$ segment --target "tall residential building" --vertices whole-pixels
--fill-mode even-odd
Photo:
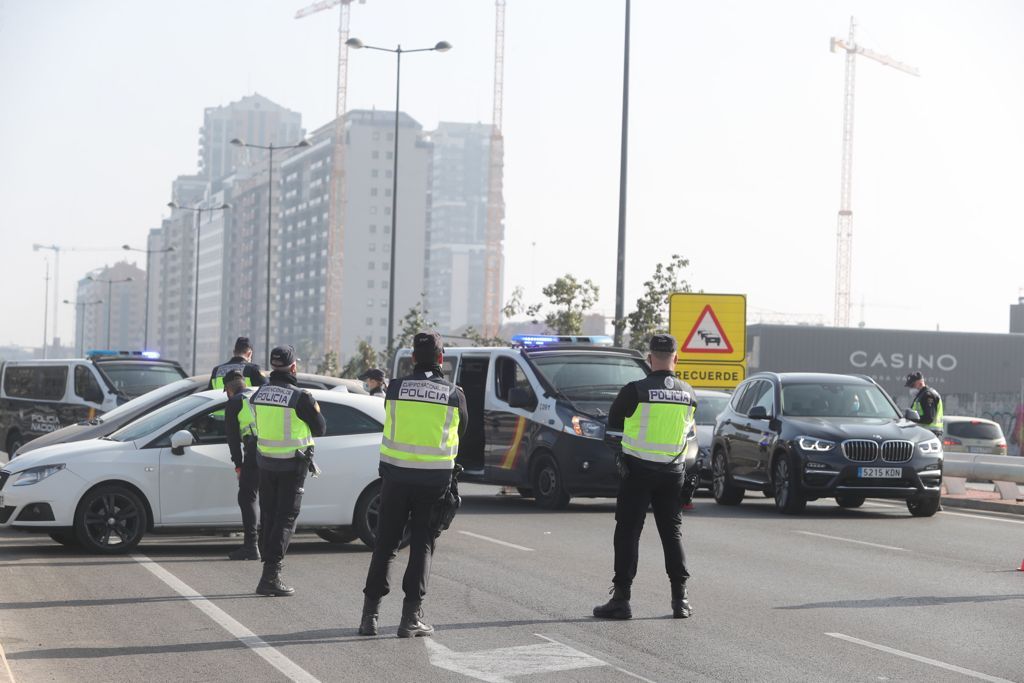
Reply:
[[[102,304],[78,306],[76,310],[76,338],[82,351],[92,349],[141,350],[143,342],[143,326],[146,288],[146,272],[132,263],[124,261],[89,272],[86,277],[78,281],[76,300],[82,303],[102,300]]]
[[[429,317],[437,323],[439,329],[451,334],[460,333],[470,326],[481,332],[484,322],[485,263],[491,125],[441,122],[430,137],[433,145],[431,180],[431,200],[426,259],[426,306]]]
[[[225,270],[227,263],[225,256],[225,225],[230,219],[230,209],[212,209],[225,205],[226,193],[223,189],[209,196],[204,204],[212,210],[202,212],[197,219],[199,247],[198,260],[194,272],[194,281],[198,286],[196,301],[196,372],[202,372],[221,362],[221,335],[225,293]]]
[[[343,360],[356,351],[359,341],[367,338],[378,350],[387,346],[394,138],[394,112],[355,110],[346,113],[345,130],[346,197],[342,241],[344,264],[341,272],[340,339],[338,350]],[[311,147],[292,152],[281,162],[281,228],[275,256],[280,259],[279,273],[275,278],[277,339],[295,344],[300,356],[314,363],[329,349],[324,330],[328,268],[328,208],[334,124],[328,124],[311,134]],[[404,113],[399,116],[398,241],[396,245],[395,333],[407,311],[421,301],[424,293],[425,243],[431,149],[419,123]]]
[[[230,144],[231,140],[237,138],[251,144],[283,146],[297,143],[304,135],[301,125],[301,114],[287,109],[258,94],[253,94],[224,106],[207,108],[204,113],[204,122],[200,132],[200,145],[199,150],[200,174],[211,182],[214,190],[219,189],[224,178],[234,173],[241,166],[265,161],[266,153],[260,150],[241,148]]]

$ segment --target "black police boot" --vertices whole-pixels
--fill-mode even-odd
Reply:
[[[240,547],[228,553],[227,557],[231,560],[261,560],[261,554],[254,539],[250,542],[247,538],[245,543]]]
[[[620,619],[622,620],[631,619],[632,615],[629,601],[631,596],[630,589],[617,586],[614,586],[609,592],[612,596],[610,600],[605,604],[594,607],[593,614],[596,617],[606,619]]]
[[[423,614],[422,610],[419,606],[413,607],[407,605],[403,605],[403,615],[397,633],[398,637],[403,638],[408,638],[428,636],[432,636],[434,631],[432,626],[422,621]]]
[[[282,568],[280,564],[275,564],[265,563],[263,574],[255,592],[260,595],[280,597],[293,595],[295,590],[282,581],[280,574]]]
[[[671,602],[673,614],[673,618],[689,618],[692,614],[692,608],[688,600],[688,596],[685,584],[681,585],[672,585],[672,600]]]
[[[358,633],[364,636],[374,636],[378,635],[378,618],[379,614],[380,598],[373,598],[366,596],[364,602],[361,620]]]

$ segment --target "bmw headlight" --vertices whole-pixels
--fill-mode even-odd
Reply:
[[[817,452],[826,452],[832,450],[836,444],[832,441],[806,436],[802,436],[797,439],[799,447],[804,451]]]
[[[66,468],[66,464],[53,464],[29,468],[14,475],[12,486],[22,486],[35,484],[52,475]]]
[[[942,453],[942,444],[938,438],[934,438],[918,444],[918,448],[923,455],[936,455]]]
[[[573,433],[584,438],[600,439],[604,439],[604,426],[602,423],[584,418],[579,416],[573,416],[571,422]]]

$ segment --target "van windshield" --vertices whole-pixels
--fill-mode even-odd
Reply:
[[[531,360],[552,386],[581,409],[607,413],[614,399],[625,384],[646,378],[648,371],[641,359],[627,356],[589,353],[545,354],[531,355]]]
[[[101,373],[105,375],[118,392],[129,398],[135,398],[153,390],[184,378],[184,373],[174,366],[169,364],[137,361],[127,361],[123,362],[104,362],[96,364]]]

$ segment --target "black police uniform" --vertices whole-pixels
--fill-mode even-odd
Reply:
[[[257,592],[264,595],[291,595],[294,589],[282,583],[280,576],[283,560],[300,511],[305,479],[308,470],[306,461],[297,456],[288,459],[272,458],[259,454],[260,545],[263,556],[264,570]],[[326,433],[326,423],[314,398],[306,391],[298,388],[296,376],[286,370],[295,360],[294,351],[289,347],[273,349],[270,362],[275,369],[271,372],[268,385],[293,389],[292,403],[297,416],[307,424],[313,437],[322,436]],[[260,399],[258,389],[249,399],[251,405],[259,405]]]
[[[241,435],[238,417],[241,411],[248,408],[243,402],[243,393],[237,393],[229,399],[225,408],[225,429],[232,461],[239,473],[237,500],[241,511],[243,530],[243,546],[229,554],[229,559],[260,559],[257,518],[257,495],[259,484],[258,454],[255,435]]]
[[[249,380],[249,386],[258,387],[267,383],[267,379],[263,376],[259,365],[251,362],[246,361],[242,356],[234,356],[225,363],[215,366],[211,372],[208,389],[214,389],[214,378],[222,378],[229,372],[233,370],[240,372],[245,379]]]
[[[935,420],[939,404],[941,400],[941,396],[936,390],[929,386],[925,385],[918,392],[912,401],[912,405],[919,403],[921,407],[921,414],[916,422],[924,426],[931,425]],[[931,429],[938,436],[942,436],[942,430]]]
[[[397,632],[400,637],[430,635],[434,629],[421,621],[421,607],[426,591],[431,561],[439,529],[432,528],[431,522],[452,481],[453,471],[449,469],[417,469],[380,462],[379,472],[383,480],[376,541],[365,584],[363,616],[359,631],[363,635],[376,635],[379,606],[382,597],[390,592],[389,577],[391,565],[396,556],[407,522],[411,533],[408,564],[403,580],[404,599],[402,621]],[[459,417],[458,433],[461,440],[468,424],[467,404],[463,390],[445,379],[441,368],[434,362],[416,364],[411,375],[394,381],[389,385],[385,401],[397,400],[403,382],[407,380],[426,380],[446,386],[456,392]],[[440,337],[419,333],[414,339],[414,350],[427,345],[440,349]],[[430,337],[429,343],[421,338],[425,335]]]
[[[359,380],[364,381],[372,379],[382,383],[380,386],[368,390],[369,395],[385,399],[387,387],[385,383],[386,377],[383,371],[379,369],[373,368],[361,373],[358,377]]]
[[[617,452],[622,472],[616,506],[614,541],[614,572],[612,598],[609,602],[593,609],[597,617],[626,619],[631,618],[631,586],[637,571],[640,538],[649,505],[652,509],[663,548],[666,569],[671,585],[673,615],[679,618],[689,617],[691,613],[685,586],[689,577],[681,537],[683,490],[685,478],[685,450],[674,460],[664,463],[652,462],[621,452],[621,437],[626,417],[632,417],[641,404],[641,395],[647,396],[649,391],[671,389],[681,391],[689,404],[696,406],[693,389],[669,371],[655,371],[644,379],[626,385],[620,391],[609,410],[606,442]],[[655,335],[651,341],[651,350],[670,352],[677,348],[674,339],[668,335]]]

